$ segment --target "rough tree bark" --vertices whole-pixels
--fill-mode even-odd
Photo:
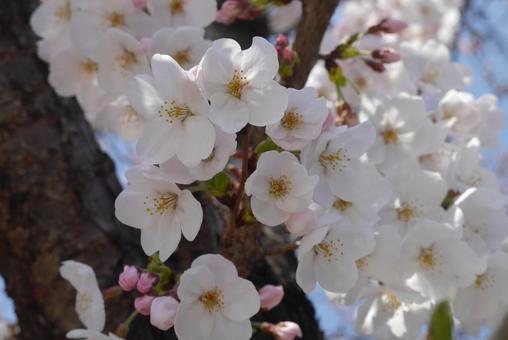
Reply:
[[[123,263],[145,265],[146,258],[140,249],[138,231],[121,225],[114,217],[113,202],[121,188],[115,176],[113,163],[98,147],[91,131],[75,101],[59,98],[47,84],[47,66],[36,57],[36,39],[28,24],[30,14],[37,5],[37,0],[4,1],[0,16],[0,272],[6,279],[8,294],[15,300],[21,331],[18,339],[63,339],[66,331],[81,326],[74,312],[74,290],[57,274],[60,261],[74,259],[90,264],[96,271],[101,287],[113,286]],[[260,316],[260,320],[274,321],[291,320],[300,323],[306,339],[320,339],[322,336],[314,319],[314,310],[304,294],[294,283],[295,257],[291,254],[257,261],[249,278],[259,285],[270,283],[283,283],[286,287],[286,297],[280,306]],[[205,210],[205,221],[197,240],[192,243],[183,242],[169,263],[178,270],[186,269],[193,258],[203,253],[217,251],[224,222],[223,209],[212,198],[201,197]],[[133,298],[124,295],[113,303],[107,303],[107,330],[112,331],[130,312]],[[173,333],[150,330],[147,317],[137,317],[127,339],[174,339]],[[274,230],[263,230],[264,238],[272,242],[283,238]],[[267,339],[267,335],[257,334],[255,339]]]

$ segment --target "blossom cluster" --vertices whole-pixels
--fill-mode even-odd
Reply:
[[[356,306],[357,331],[381,338],[417,338],[433,306],[443,299],[451,302],[457,322],[474,335],[484,324],[496,322],[508,299],[501,291],[508,282],[508,261],[502,245],[508,234],[507,197],[501,193],[495,175],[481,164],[481,149],[494,146],[504,118],[493,95],[475,98],[464,90],[471,79],[466,68],[451,61],[447,43],[455,30],[459,1],[431,0],[368,0],[345,3],[344,20],[323,38],[320,57],[303,89],[283,87],[279,60],[290,52],[289,41],[279,37],[276,48],[265,38],[255,37],[247,50],[231,39],[205,40],[203,27],[211,23],[217,14],[215,1],[179,0],[116,1],[45,0],[31,18],[34,29],[43,39],[39,45],[39,55],[50,63],[50,83],[61,96],[76,96],[94,128],[113,130],[128,140],[136,140],[137,163],[126,172],[128,184],[115,201],[115,216],[124,224],[141,230],[141,245],[146,254],[164,262],[176,252],[182,237],[193,242],[203,223],[203,207],[193,193],[207,190],[217,197],[230,196],[238,200],[230,205],[234,222],[239,209],[257,223],[270,227],[284,225],[298,245],[296,281],[307,294],[319,284],[335,302]],[[263,307],[263,293],[270,295],[267,309],[281,302],[275,288],[258,292],[251,282],[239,276],[234,263],[220,255],[200,255],[173,285],[158,271],[126,267],[118,282],[124,291],[136,291],[135,310],[150,317],[152,325],[163,330],[173,327],[179,339],[249,339],[254,326],[249,319]],[[78,291],[76,310],[87,329],[70,331],[68,338],[116,339],[116,335],[98,335],[104,327],[104,305],[92,270],[85,265],[67,261],[60,270]],[[302,333],[289,321],[275,325],[267,324],[257,327],[288,340]],[[249,133],[253,130],[264,131],[266,139],[250,146]],[[221,178],[225,178],[225,187],[210,189]],[[242,158],[242,172],[238,177],[237,158]],[[241,150],[237,150],[237,137],[242,136]]]

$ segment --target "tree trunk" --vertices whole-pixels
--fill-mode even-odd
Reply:
[[[123,263],[145,266],[146,258],[140,247],[138,230],[121,225],[114,217],[114,201],[121,188],[115,176],[113,162],[99,149],[92,132],[75,100],[59,98],[47,84],[47,67],[36,55],[36,39],[28,24],[30,15],[38,4],[37,0],[3,1],[0,16],[0,167],[0,273],[6,280],[7,292],[15,300],[20,329],[19,339],[62,339],[67,331],[81,326],[74,312],[74,289],[57,274],[61,260],[73,259],[87,263],[95,269],[101,287],[106,288],[115,284]],[[291,254],[258,261],[249,277],[258,286],[267,283],[283,283],[286,287],[286,296],[281,305],[270,312],[260,314],[257,319],[276,322],[286,320],[297,321],[301,326],[306,339],[320,339],[322,336],[314,319],[314,310],[302,291],[294,285],[295,257]],[[194,243],[182,242],[177,253],[169,261],[176,270],[185,270],[196,255],[218,251],[221,232],[224,225],[223,208],[212,198],[203,195],[201,199],[205,209],[205,221],[197,239]],[[112,331],[132,310],[133,298],[126,293],[120,298],[107,304],[107,331]],[[174,339],[172,332],[160,332],[151,328],[147,317],[137,317],[127,339]],[[262,234],[271,239],[283,239],[279,234],[265,230]],[[257,334],[254,339],[265,339],[265,335]]]

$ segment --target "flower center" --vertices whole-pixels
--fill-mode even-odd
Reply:
[[[110,28],[111,27],[120,27],[125,26],[125,17],[123,14],[116,12],[111,12],[106,16],[106,20]]]
[[[276,179],[273,179],[275,178],[270,179],[270,185],[269,192],[270,196],[271,196],[276,199],[281,199],[286,197],[290,192],[292,188],[292,184],[290,180],[289,180],[287,176],[284,175],[280,177]]]
[[[217,287],[213,289],[204,293],[199,297],[199,301],[201,302],[203,306],[209,313],[221,311],[224,307],[224,303],[223,302],[224,296],[222,292],[219,288],[218,289]]]
[[[94,74],[97,72],[98,68],[98,64],[93,61],[89,59],[88,59],[85,61],[81,62],[81,67],[84,72],[89,75]]]
[[[381,133],[381,135],[385,144],[393,144],[397,143],[398,139],[398,135],[396,130],[390,126],[388,124]]]
[[[494,282],[494,280],[491,276],[486,273],[482,273],[484,274],[477,275],[476,279],[474,283],[475,288],[482,290],[484,290],[490,287],[491,287]]]
[[[91,297],[89,294],[82,292],[78,292],[76,298],[76,307],[77,311],[81,313],[85,312],[90,308],[92,301]]]
[[[72,12],[71,11],[70,3],[68,2],[65,3],[65,4],[55,9],[54,16],[58,18],[59,20],[64,21],[69,21],[71,17]]]
[[[169,8],[172,15],[181,14],[184,12],[184,1],[182,0],[170,0]]]
[[[351,159],[347,157],[343,150],[341,148],[334,152],[330,151],[324,151],[320,154],[319,161],[324,168],[334,171],[337,170],[339,163],[343,163],[342,161],[350,161]],[[344,163],[338,169],[340,172],[344,167],[345,169],[345,167]]]
[[[368,257],[366,256],[367,257],[363,257],[355,261],[356,266],[359,270],[363,270],[368,264]]]
[[[455,117],[455,111],[451,109],[446,109],[448,110],[444,110],[443,114],[443,118],[444,120],[448,120],[454,117]]]
[[[282,127],[288,130],[293,130],[300,126],[303,122],[302,116],[292,110],[285,112],[285,113],[281,121],[281,123]]]
[[[400,206],[400,207],[396,209],[397,217],[399,220],[407,223],[408,222],[414,217],[415,213],[413,209],[410,204],[403,202]]]
[[[163,193],[156,197],[151,198],[147,195],[143,204],[148,206],[145,211],[151,216],[157,214],[161,216],[169,209],[176,209],[177,204],[178,200],[178,195],[174,193]]]
[[[329,263],[339,251],[339,246],[342,247],[343,243],[338,240],[331,240],[329,241],[323,241],[320,243],[314,246],[314,252],[317,256],[317,254],[321,254]],[[340,255],[344,255],[342,251],[340,251]]]
[[[127,70],[137,63],[137,58],[135,53],[128,50],[124,48],[122,52],[117,58],[118,63],[121,68],[125,70]]]
[[[190,53],[189,49],[187,49],[182,51],[178,51],[174,54],[174,58],[177,63],[181,66],[183,67],[189,64],[191,60],[190,59]]]
[[[381,296],[381,301],[384,307],[393,312],[397,310],[401,305],[401,303],[399,299],[398,299],[396,295],[389,291],[385,291]]]
[[[350,208],[351,208],[353,204],[351,202],[343,200],[339,198],[337,198],[334,202],[332,207],[340,212],[344,212]]]
[[[418,260],[421,266],[425,269],[430,270],[428,269],[433,269],[437,264],[437,258],[433,246],[431,246],[427,248],[422,248],[420,249],[420,253],[418,257]]]
[[[357,87],[361,90],[365,89],[367,87],[368,83],[366,78],[362,76],[358,76],[360,77],[357,77],[355,83]]]
[[[424,72],[424,73],[421,78],[422,83],[431,84],[435,82],[439,76],[439,72],[434,68],[431,68]]]
[[[140,121],[141,119],[140,115],[129,105],[122,115],[122,120],[127,123],[134,123]]]
[[[227,92],[231,95],[239,99],[241,98],[242,92],[245,87],[249,85],[249,82],[247,81],[245,76],[243,76],[243,70],[239,71],[235,69],[231,80],[227,85]]]
[[[165,121],[169,123],[174,123],[175,119],[183,122],[188,117],[194,115],[192,111],[186,106],[182,106],[176,105],[176,102],[174,100],[169,103],[166,101],[161,106],[158,113],[161,118],[165,117]]]

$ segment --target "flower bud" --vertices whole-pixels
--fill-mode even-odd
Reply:
[[[153,301],[156,297],[149,295],[144,295],[136,298],[134,302],[135,309],[141,314],[146,316],[150,315],[151,306]]]
[[[276,306],[280,303],[284,295],[284,291],[283,286],[266,285],[260,289],[259,292],[260,297],[261,309],[270,310]]]
[[[384,66],[381,62],[369,59],[363,59],[364,63],[368,66],[374,71],[379,73],[383,73],[384,72],[386,68]]]
[[[147,0],[132,0],[132,2],[135,8],[140,10],[145,8],[147,4]]]
[[[137,283],[137,289],[139,292],[144,294],[149,292],[158,279],[158,276],[152,273],[148,272],[143,272],[140,277]]]
[[[265,330],[271,333],[276,339],[281,340],[292,340],[296,337],[302,337],[302,332],[298,324],[290,321],[283,321],[275,325],[267,323],[263,328]]]
[[[123,272],[119,275],[119,279],[118,282],[121,288],[125,291],[130,291],[136,288],[139,278],[139,273],[136,267],[132,266],[124,265],[124,267]]]
[[[170,329],[174,324],[176,313],[179,303],[177,300],[172,297],[168,296],[162,296],[154,299],[151,305],[150,314],[150,323],[155,327],[163,331]]]
[[[408,24],[406,22],[399,20],[390,18],[386,18],[381,20],[378,24],[373,26],[369,28],[367,32],[368,34],[391,33],[399,33],[407,28]]]
[[[276,46],[279,46],[283,48],[288,46],[289,44],[289,42],[287,36],[283,34],[279,34],[277,37],[276,42]]]
[[[216,22],[226,25],[232,24],[236,19],[241,12],[242,12],[242,8],[240,3],[236,0],[226,0],[222,5],[216,16]]]
[[[383,48],[381,49],[373,50],[371,54],[374,59],[377,59],[384,64],[397,62],[400,61],[401,57],[394,49],[390,48]]]
[[[295,54],[293,50],[288,47],[287,47],[283,49],[281,55],[282,53],[282,61],[285,63],[289,65],[292,65],[294,61],[295,58],[294,57]]]

